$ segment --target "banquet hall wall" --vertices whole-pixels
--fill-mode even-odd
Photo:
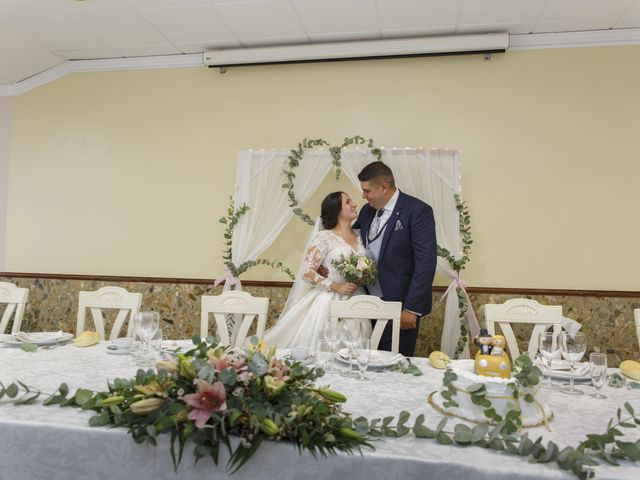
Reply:
[[[614,290],[639,291],[640,256],[631,253],[640,233],[637,219],[640,138],[637,117],[640,106],[640,45],[508,52],[485,61],[481,55],[231,68],[224,75],[213,69],[197,68],[75,73],[13,98],[10,132],[6,233],[4,272],[211,278],[222,272],[223,225],[218,222],[233,191],[237,151],[248,148],[288,148],[304,137],[322,137],[335,144],[355,133],[374,139],[379,146],[418,146],[460,148],[462,164],[462,192],[471,210],[474,245],[471,264],[463,276],[473,285],[483,287]],[[299,223],[289,226],[264,256],[280,259],[295,269],[308,229]],[[287,280],[282,275],[267,269],[249,272],[248,279]],[[333,183],[328,180],[307,207],[310,213]]]

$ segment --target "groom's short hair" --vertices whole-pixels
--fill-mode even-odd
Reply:
[[[391,170],[387,165],[380,161],[376,161],[366,165],[358,175],[358,179],[363,182],[366,181],[376,185],[380,185],[383,183],[387,183],[390,187],[395,188],[395,182],[393,174]]]

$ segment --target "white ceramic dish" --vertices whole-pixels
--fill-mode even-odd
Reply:
[[[370,360],[368,367],[371,368],[387,368],[393,366],[402,361],[404,357],[400,354],[386,351],[372,350]],[[348,363],[349,359],[349,354],[348,349],[344,348],[339,350],[335,358],[343,363]],[[354,363],[355,365],[355,358]]]
[[[20,334],[12,335],[10,340],[4,340],[4,343],[14,346],[19,346],[25,343],[33,343],[39,346],[45,346],[63,343],[73,338],[73,334],[65,332],[31,332],[26,335],[21,335],[22,339],[21,339],[16,336]]]

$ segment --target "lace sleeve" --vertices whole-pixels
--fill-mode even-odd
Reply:
[[[317,270],[326,258],[330,248],[330,238],[323,232],[319,232],[314,241],[307,251],[304,262],[303,275],[304,280],[318,288],[329,290],[332,282],[328,279],[318,274]]]

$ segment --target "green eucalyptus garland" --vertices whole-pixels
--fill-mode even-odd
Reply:
[[[245,261],[237,267],[232,260],[232,243],[234,228],[239,220],[250,208],[245,204],[241,205],[238,209],[235,209],[233,198],[230,198],[226,216],[219,219],[219,222],[226,225],[224,236],[225,249],[222,257],[226,266],[234,277],[238,277],[254,266],[261,265],[266,265],[281,271],[289,276],[293,280],[295,277],[294,273],[285,265],[280,261],[276,261],[264,259],[260,259]]]
[[[293,213],[309,225],[314,225],[314,221],[312,217],[306,213],[299,207],[299,203],[294,190],[295,182],[295,170],[300,164],[307,150],[322,147],[328,148],[333,160],[332,163],[335,169],[336,180],[340,178],[342,163],[342,150],[347,147],[354,145],[365,145],[376,158],[381,161],[382,154],[380,148],[375,147],[372,139],[365,140],[362,136],[357,135],[353,137],[346,137],[341,146],[331,146],[325,139],[304,139],[299,143],[297,148],[293,149],[288,157],[288,168],[282,170],[288,180],[281,187],[286,190],[289,200],[289,206],[293,209]]]
[[[437,245],[437,255],[446,260],[454,271],[459,275],[465,268],[470,259],[471,246],[473,243],[471,236],[471,220],[469,210],[466,202],[462,200],[460,194],[455,194],[454,197],[459,217],[459,230],[461,235],[462,249],[462,257],[456,258],[450,251]],[[458,300],[460,328],[460,333],[453,358],[457,359],[463,351],[468,341],[469,330],[468,309],[473,307],[467,304],[467,298],[464,294],[461,288],[457,285],[456,292]]]

